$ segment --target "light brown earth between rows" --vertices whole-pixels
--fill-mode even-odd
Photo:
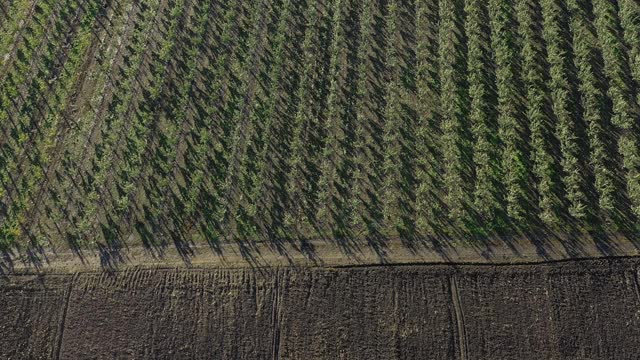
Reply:
[[[294,266],[301,267],[334,267],[403,264],[527,264],[580,259],[619,257],[631,257],[640,255],[640,236],[609,235],[602,238],[583,236],[571,238],[565,236],[545,239],[517,238],[496,239],[478,244],[455,242],[437,242],[430,240],[418,244],[414,241],[409,245],[399,239],[390,239],[383,242],[371,243],[364,241],[354,241],[347,244],[324,240],[312,240],[305,246],[295,242],[284,243],[278,246],[262,242],[248,244],[232,243],[222,243],[214,249],[204,244],[193,245],[180,253],[172,244],[159,252],[140,247],[130,247],[120,251],[84,252],[81,256],[71,251],[47,251],[43,254],[29,256],[23,252],[15,252],[0,258],[0,269],[5,273],[70,273],[101,270],[116,271],[134,267],[157,268],[190,267],[203,268],[237,268]]]

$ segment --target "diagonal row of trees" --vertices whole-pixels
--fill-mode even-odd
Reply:
[[[0,15],[0,182],[0,246],[7,248],[29,239],[34,245],[58,238],[83,246],[139,239],[148,247],[165,246],[168,239],[182,247],[191,240],[286,240],[322,237],[335,239],[400,237],[409,241],[429,237],[465,238],[553,232],[636,230],[640,211],[640,5],[634,0],[379,0],[371,1],[337,0],[306,1],[280,0],[201,2],[166,0],[137,3],[102,0],[25,2],[16,0],[6,5],[20,20]]]

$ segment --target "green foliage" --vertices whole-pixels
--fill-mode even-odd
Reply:
[[[518,32],[522,40],[521,56],[522,60],[522,77],[527,90],[526,97],[526,114],[530,135],[532,170],[535,181],[534,187],[537,193],[537,207],[540,220],[549,227],[556,228],[561,225],[561,219],[563,210],[563,203],[560,179],[560,165],[554,155],[555,151],[554,126],[550,112],[551,106],[551,101],[547,84],[549,77],[547,73],[547,64],[541,30],[536,24],[541,18],[541,9],[536,0],[518,2],[517,9],[517,17],[519,25]]]
[[[494,112],[496,97],[494,86],[495,80],[495,75],[492,70],[492,57],[489,30],[489,22],[488,11],[485,1],[475,0],[469,0],[464,4],[467,15],[465,31],[468,37],[468,48],[467,63],[469,87],[469,92],[471,100],[469,118],[471,125],[474,139],[473,152],[473,158],[475,169],[474,207],[480,221],[490,230],[499,230],[505,226],[503,200],[499,185],[502,177],[502,165],[500,161],[500,139],[497,135],[496,113]]]
[[[327,22],[327,12],[321,3],[310,3],[304,16],[307,20],[304,39],[302,45],[302,70],[296,96],[298,100],[297,110],[293,122],[292,140],[290,144],[290,153],[287,165],[289,171],[286,185],[288,201],[285,210],[284,224],[294,232],[292,236],[310,227],[316,212],[316,186],[317,168],[322,147],[321,143],[323,138],[321,122],[321,110],[324,105],[324,77],[326,73],[322,59],[324,49],[323,44],[326,40]]]
[[[316,218],[332,235],[340,237],[346,236],[346,225],[345,221],[349,216],[345,195],[348,184],[350,172],[348,155],[351,145],[349,132],[354,120],[351,105],[351,95],[348,88],[351,75],[353,71],[349,57],[353,48],[353,39],[349,38],[352,21],[349,17],[352,9],[355,5],[352,1],[337,0],[334,6],[333,19],[332,42],[330,48],[329,81],[329,91],[327,99],[327,116],[324,126],[326,138],[322,152],[318,185],[318,210]]]
[[[554,0],[542,0],[543,22],[544,26],[543,35],[547,44],[548,60],[550,67],[550,81],[549,86],[553,103],[554,118],[557,122],[556,131],[556,136],[559,140],[562,157],[563,181],[568,202],[568,210],[570,215],[579,220],[586,220],[592,210],[588,204],[585,168],[581,155],[584,149],[579,142],[577,102],[570,78],[573,64],[571,56],[568,34],[567,15],[558,1]]]
[[[311,1],[131,2],[48,0],[33,3],[17,0],[6,4],[13,16],[3,18],[0,41],[0,248],[68,242],[78,247],[119,246],[139,238],[148,247],[164,246],[169,239],[185,251],[189,240],[205,240],[215,247],[220,239],[279,241],[283,238],[365,238],[373,243],[386,237],[471,239],[502,235],[594,230],[613,231],[634,229],[640,210],[640,39],[640,5],[634,0],[521,0]]]
[[[379,55],[383,51],[380,47],[380,36],[376,22],[383,10],[378,2],[363,2],[359,22],[359,43],[356,56],[358,61],[358,77],[354,97],[356,117],[353,131],[354,135],[352,184],[349,189],[350,198],[349,202],[350,224],[354,233],[361,233],[366,237],[376,237],[380,229],[382,219],[380,191],[383,176],[380,162],[381,156],[381,140],[382,106],[381,101],[373,101],[382,90],[381,80],[383,70],[375,64],[380,60]]]
[[[473,171],[470,158],[471,143],[468,131],[467,114],[469,109],[467,91],[464,75],[466,71],[464,48],[462,43],[464,39],[459,35],[464,33],[462,26],[462,10],[456,1],[448,1],[440,3],[439,53],[441,89],[441,114],[442,140],[444,167],[444,183],[446,187],[445,201],[449,211],[449,217],[457,227],[464,231],[468,230],[472,221],[470,210],[472,203],[473,183]]]
[[[496,82],[498,97],[498,132],[502,146],[501,164],[504,171],[505,196],[508,216],[520,227],[527,227],[531,225],[531,192],[528,183],[531,176],[526,143],[526,128],[523,121],[522,104],[522,93],[521,78],[518,70],[519,54],[519,47],[515,36],[516,26],[514,10],[511,4],[496,0],[490,0],[489,5],[489,13],[492,31],[491,40],[496,66]]]
[[[415,64],[413,52],[406,52],[407,45],[402,35],[400,23],[405,16],[407,10],[402,2],[390,1],[387,6],[387,15],[386,19],[387,27],[387,51],[386,55],[387,75],[387,85],[385,91],[385,100],[383,136],[383,148],[384,152],[382,167],[384,176],[382,200],[383,218],[387,233],[405,236],[412,236],[414,231],[413,216],[413,197],[414,167],[413,162],[407,160],[414,157],[413,148],[413,135],[415,112],[412,101],[415,80],[413,76]]]
[[[620,21],[624,32],[624,38],[626,46],[629,48],[629,61],[630,67],[636,86],[640,85],[640,3],[633,0],[618,0]],[[637,103],[640,104],[640,91],[636,91]]]
[[[585,0],[571,0],[568,5],[571,12],[571,29],[573,36],[573,45],[580,84],[581,103],[583,110],[583,117],[586,121],[590,147],[590,157],[595,177],[595,187],[598,194],[599,206],[608,218],[615,219],[623,208],[619,194],[624,192],[616,178],[616,168],[615,159],[609,150],[613,148],[612,139],[609,133],[611,117],[606,105],[607,102],[603,80],[598,74],[602,71],[600,61],[601,56],[597,44],[597,36],[594,26],[589,20],[592,16]]]
[[[444,225],[441,219],[445,217],[446,211],[443,201],[444,187],[442,171],[441,126],[440,103],[440,84],[438,59],[439,53],[438,46],[439,28],[431,19],[438,16],[438,10],[434,1],[420,1],[417,6],[416,23],[416,35],[417,39],[416,54],[417,67],[416,71],[417,97],[417,109],[418,125],[416,131],[416,162],[415,220],[418,233],[436,234],[441,233]]]
[[[626,172],[627,192],[635,215],[640,217],[640,147],[638,136],[640,128],[638,122],[639,111],[638,105],[633,96],[637,86],[630,83],[631,73],[626,48],[623,39],[621,27],[615,4],[607,1],[593,0],[593,6],[595,17],[595,25],[604,60],[604,70],[609,83],[608,94],[613,104],[611,122],[620,129],[621,134],[619,138],[618,149],[623,158],[623,166]],[[625,21],[626,27],[632,31],[629,22]],[[630,6],[625,6],[625,9],[630,9]]]

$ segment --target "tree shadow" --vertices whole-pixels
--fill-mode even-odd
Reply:
[[[14,273],[14,269],[15,270],[13,257],[15,256],[14,252],[10,250],[1,250],[0,253],[0,276],[8,275],[9,274]]]

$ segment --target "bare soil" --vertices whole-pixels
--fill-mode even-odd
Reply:
[[[305,267],[329,267],[404,264],[525,264],[599,258],[631,257],[640,256],[640,243],[637,235],[606,234],[606,236],[592,237],[585,235],[573,237],[564,236],[537,238],[526,237],[496,238],[475,243],[454,241],[435,240],[415,241],[408,243],[396,237],[377,242],[357,240],[346,242],[319,239],[302,242],[294,241],[278,243],[254,241],[248,242],[227,241],[218,243],[186,243],[179,247],[169,243],[162,247],[131,246],[120,248],[103,247],[93,251],[75,252],[67,249],[43,248],[39,253],[29,250],[0,253],[0,273],[72,273],[98,270],[117,271],[133,268],[173,268],[177,267],[200,268],[252,268],[290,266]]]
[[[57,275],[10,275],[0,279],[0,358],[139,358],[313,359],[634,359],[640,351],[640,299],[638,291],[638,258],[622,259],[576,260],[543,264],[517,265],[432,265],[329,267],[315,267],[136,269]]]

